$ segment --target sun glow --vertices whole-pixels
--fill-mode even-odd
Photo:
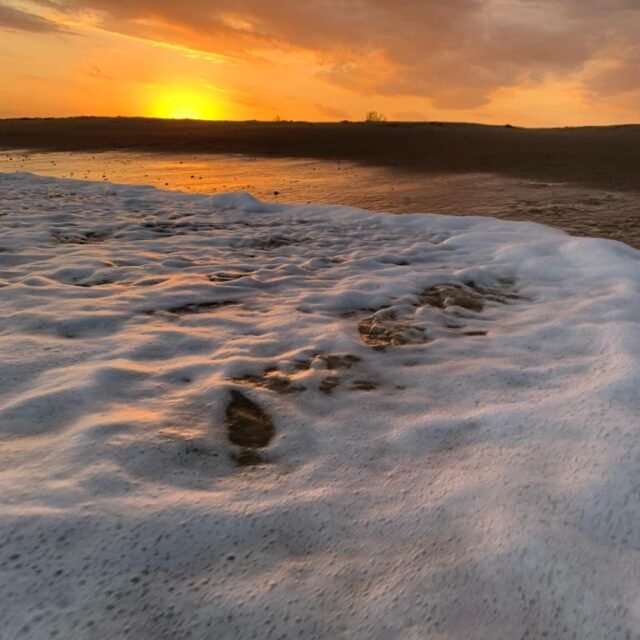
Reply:
[[[214,98],[209,95],[191,89],[171,87],[159,90],[150,102],[150,116],[169,119],[183,119],[216,120],[222,118],[222,111],[220,103]]]

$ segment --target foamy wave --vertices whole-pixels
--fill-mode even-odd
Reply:
[[[637,499],[640,413],[640,252],[614,241],[581,239],[535,224],[430,215],[390,216],[341,207],[264,205],[247,194],[198,196],[129,187],[0,173],[0,474],[3,506],[0,515],[0,607],[4,638],[50,638],[196,638],[624,638],[638,630],[640,504]]]

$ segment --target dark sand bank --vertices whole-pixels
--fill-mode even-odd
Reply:
[[[527,129],[515,127],[444,123],[278,123],[179,121],[133,118],[68,118],[64,119],[0,119],[0,148],[20,148],[37,150],[78,151],[128,150],[197,153],[237,153],[267,156],[345,160],[418,172],[490,172],[549,181],[568,181],[604,189],[640,190],[640,125],[551,129]]]

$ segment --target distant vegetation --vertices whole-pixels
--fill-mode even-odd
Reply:
[[[365,119],[366,122],[385,122],[387,117],[377,111],[374,110],[367,112]]]

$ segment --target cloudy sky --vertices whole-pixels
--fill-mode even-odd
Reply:
[[[373,108],[397,120],[456,120],[537,125],[589,124],[640,121],[640,0],[67,0],[0,0],[0,116],[93,114],[240,119],[296,119],[319,120],[360,119]]]

